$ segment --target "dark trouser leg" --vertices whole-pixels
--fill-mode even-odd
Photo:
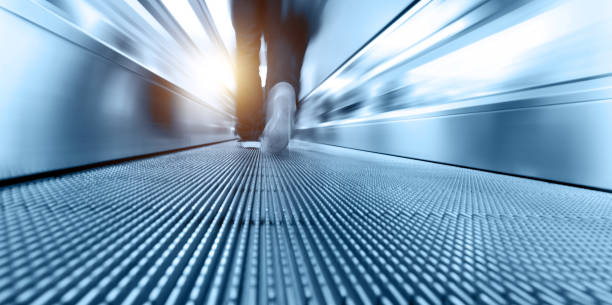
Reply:
[[[236,34],[236,111],[237,121],[236,130],[239,136],[244,140],[257,140],[262,131],[265,123],[261,82],[259,74],[259,61],[260,43],[263,32],[264,0],[233,0],[231,8],[233,24]]]
[[[268,69],[266,81],[266,91],[268,91],[275,85],[280,82],[287,82],[293,86],[297,94],[299,94],[301,69],[303,60],[307,45],[309,36],[309,25],[307,19],[290,11],[286,11],[284,17],[282,10],[281,0],[267,0],[265,28],[265,39],[267,46],[267,61]]]

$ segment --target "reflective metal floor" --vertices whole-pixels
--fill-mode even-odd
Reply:
[[[612,194],[472,170],[300,142],[293,143],[291,152],[280,156],[262,155],[258,150],[241,148],[232,142],[0,188],[0,304],[273,304],[468,304],[547,303],[612,304]]]

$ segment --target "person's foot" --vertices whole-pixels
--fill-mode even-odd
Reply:
[[[294,87],[286,82],[282,82],[273,86],[268,95],[266,118],[266,124],[262,135],[261,144],[262,150],[266,152],[275,153],[279,152],[286,148],[289,142],[293,128],[293,122],[296,109],[296,95]]]

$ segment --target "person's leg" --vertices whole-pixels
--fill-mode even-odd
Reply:
[[[236,112],[237,120],[236,131],[242,140],[257,140],[262,132],[265,123],[263,99],[263,95],[259,73],[259,63],[260,43],[263,33],[265,0],[233,0],[231,5],[233,25],[236,33]]]
[[[282,7],[282,0],[267,0],[265,31],[265,39],[267,46],[267,57],[268,70],[266,82],[266,94],[267,122],[263,133],[262,148],[270,152],[278,152],[286,147],[291,136],[295,111],[297,106],[297,96],[299,89],[302,63],[308,40],[308,23],[305,17],[296,14],[286,7]]]
[[[288,7],[283,8],[283,1],[286,5],[292,1],[282,0],[267,0],[265,30],[265,39],[267,46],[267,57],[268,69],[266,81],[266,91],[269,91],[275,85],[281,82],[286,82],[292,85],[296,92],[299,93],[301,70],[304,57],[309,38],[309,30],[310,26],[308,19],[305,15],[301,15],[299,11],[295,11]]]

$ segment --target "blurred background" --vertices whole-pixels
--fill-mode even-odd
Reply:
[[[605,0],[524,0],[382,1],[328,0],[322,12],[320,32],[310,41],[303,67],[296,137],[302,140],[605,189],[612,189],[611,71],[612,67],[612,2]],[[235,45],[228,0],[0,0],[0,67],[0,179],[10,179],[89,164],[234,139],[233,58]],[[259,70],[265,75],[265,59]]]
[[[249,148],[235,142],[235,40],[228,0],[0,0],[0,305],[177,304],[612,304],[612,0],[327,0],[320,14],[317,34],[311,39],[304,59],[295,132],[288,151],[277,154],[260,153],[255,142]],[[261,52],[260,76],[267,71],[264,45]],[[320,1],[294,0],[305,6]]]

